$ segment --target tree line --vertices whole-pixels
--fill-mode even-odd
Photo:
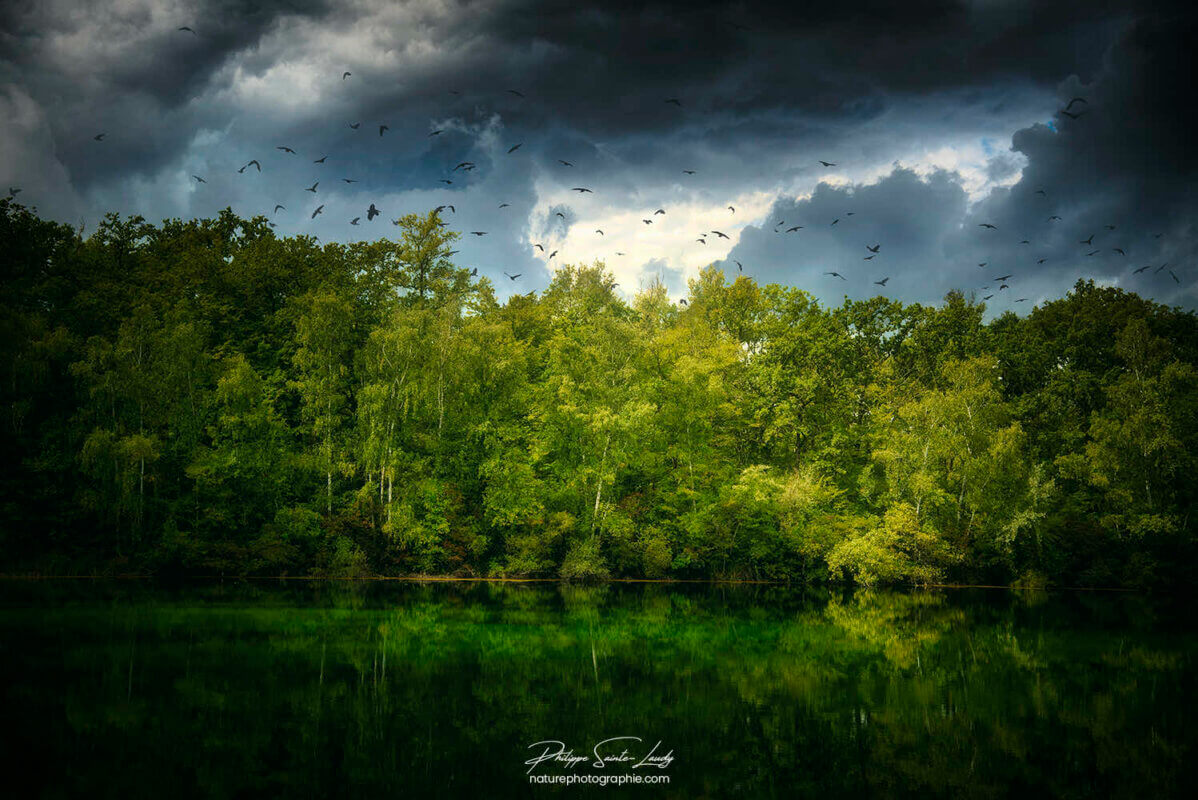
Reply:
[[[492,282],[453,262],[455,233],[433,212],[398,219],[395,240],[322,244],[308,236],[278,238],[263,217],[162,221],[110,216],[88,237],[7,200],[0,201],[4,423],[0,436],[0,566],[11,571],[293,575],[445,574],[479,576],[733,578],[872,584],[986,583],[1177,588],[1190,580],[1195,551],[1191,511],[1198,432],[1198,328],[1194,314],[1086,280],[1022,318],[1008,312],[986,322],[984,304],[954,291],[933,307],[877,297],[826,308],[800,288],[729,278],[713,265],[690,281],[686,305],[673,303],[659,281],[625,300],[602,264],[563,266],[545,290],[498,300]]]

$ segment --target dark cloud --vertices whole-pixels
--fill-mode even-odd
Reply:
[[[1084,275],[1191,306],[1195,168],[1189,82],[1195,13],[1182,3],[937,0],[806,4],[527,2],[422,3],[214,2],[185,7],[161,1],[11,3],[0,8],[0,182],[26,187],[22,199],[67,222],[113,210],[158,218],[212,214],[227,205],[248,216],[287,205],[275,218],[280,233],[311,232],[327,241],[391,233],[386,225],[347,226],[374,201],[389,218],[453,203],[452,225],[489,234],[463,238],[460,256],[491,276],[523,271],[522,292],[549,275],[529,239],[554,239],[563,260],[606,259],[626,287],[659,272],[675,292],[702,262],[737,258],[757,278],[798,283],[830,301],[882,291],[871,282],[889,274],[888,295],[933,302],[950,288],[981,289],[979,261],[1019,271],[1022,294],[1053,297]],[[1177,284],[1165,269],[1130,278],[1127,268],[1167,262],[1180,267]],[[1079,120],[1055,113],[1075,95],[1088,98]],[[697,232],[727,226],[732,239],[698,245]],[[1076,243],[1092,232],[1105,250],[1087,257]],[[806,226],[797,234],[773,233],[776,218]],[[638,221],[660,206],[670,213],[649,228]],[[877,257],[866,263],[865,243],[883,245]],[[255,157],[264,171],[235,171]],[[743,207],[736,217],[723,216],[730,202]],[[319,179],[316,198],[302,191]]]

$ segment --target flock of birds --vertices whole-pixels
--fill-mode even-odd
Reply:
[[[1009,281],[1016,277],[1015,272],[991,277],[987,283],[976,288],[991,292],[982,298],[986,302],[1011,287]],[[1075,121],[1088,113],[1089,102],[1084,98],[1075,96],[1059,113]],[[477,168],[472,161],[460,161],[439,181],[450,187],[457,172],[468,173]],[[364,215],[368,223],[383,213],[372,201],[363,213],[348,220],[349,225],[358,226]],[[775,234],[797,234],[806,227],[800,224],[786,226],[786,221],[780,219],[772,226]],[[730,241],[730,235],[714,229],[699,234],[695,241],[705,246],[710,236]],[[1086,239],[1079,240],[1079,244],[1091,249],[1085,255],[1092,258],[1104,249],[1094,246],[1095,234],[1091,233]],[[558,255],[558,250],[547,251],[544,242],[532,242],[531,246],[545,256],[547,265]],[[871,262],[882,253],[881,242],[864,246],[869,255],[863,256],[863,261]],[[251,166],[260,174],[264,165],[254,157],[238,168],[237,173],[244,174]],[[658,222],[656,218],[667,215],[665,208],[658,208],[641,221],[647,226]],[[300,157],[296,150],[286,145],[276,145],[275,149],[283,157]],[[312,209],[309,218],[313,220],[324,213],[326,204],[321,202]],[[439,215],[446,211],[456,214],[456,207],[450,203],[436,206],[435,212]],[[836,270],[827,270],[824,275],[847,282],[850,278]],[[1175,282],[1180,283],[1178,276],[1166,263],[1155,268],[1155,274],[1167,269]],[[320,179],[302,190],[319,196]],[[871,283],[885,289],[892,276],[886,275]],[[513,157],[525,143],[520,142],[510,146],[505,153]],[[576,186],[571,189],[581,195],[595,193],[588,186]],[[289,210],[283,203],[276,203],[270,216]],[[382,138],[390,128],[387,124],[378,124],[377,135]],[[837,167],[837,163],[820,159],[818,163],[823,169]],[[571,169],[575,166],[570,160],[556,159],[563,169]],[[1111,247],[1109,251],[1123,257],[1127,255],[1125,247]],[[1132,269],[1133,274],[1140,274],[1154,268],[1151,264]],[[998,227],[991,223],[978,223],[978,227],[990,231],[997,231]],[[681,107],[683,103],[677,98],[666,98],[663,103]],[[507,89],[507,93],[522,100],[526,95],[515,89]],[[312,160],[313,165],[325,165],[328,154]],[[516,282],[523,274],[503,272],[508,279]],[[489,234],[487,230],[472,230],[470,234],[480,238]],[[347,185],[358,183],[357,179],[341,176],[340,181]],[[208,183],[203,176],[193,173],[192,178],[199,184]],[[348,128],[354,131],[360,130],[362,122],[348,123]],[[436,129],[428,133],[429,138],[440,136],[445,129]],[[96,142],[104,142],[107,133],[101,132],[93,137]],[[197,35],[190,26],[181,26],[178,31]],[[10,186],[9,197],[14,198],[22,189]],[[1062,221],[1058,215],[1050,215],[1045,222],[1051,223]],[[738,260],[728,259],[743,273],[744,265]],[[340,77],[342,81],[348,80],[353,73],[345,70]],[[841,223],[842,216],[832,220],[828,227],[834,227]],[[698,172],[693,169],[682,169],[684,175],[693,176]],[[1047,257],[1036,258],[1036,265],[1045,264]],[[1028,297],[1018,297],[1014,303],[1028,302]],[[1036,194],[1047,198],[1045,189],[1038,189]],[[736,214],[736,208],[730,204],[727,209],[732,215]],[[1116,230],[1116,225],[1107,224],[1108,233]],[[977,266],[985,270],[990,262],[981,262]],[[605,232],[597,228],[593,233],[605,237]],[[1022,239],[1019,245],[1032,245],[1030,240]],[[843,215],[844,219],[855,216],[850,210]],[[558,210],[555,215],[565,220],[565,214]],[[449,225],[438,217],[438,224],[443,227]],[[506,202],[499,205],[499,210],[511,206]],[[615,256],[624,256],[625,252],[615,250]],[[450,95],[459,95],[458,91],[450,90]],[[392,224],[399,225],[401,220],[395,219]],[[275,222],[269,221],[270,227],[276,227]],[[679,301],[683,305],[687,304],[684,299]],[[478,275],[475,268],[471,274]]]

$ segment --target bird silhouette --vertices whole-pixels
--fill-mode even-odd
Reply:
[[[9,198],[13,198],[23,190],[18,187],[9,187]]]
[[[1080,240],[1079,243],[1087,245],[1092,245],[1092,241],[1094,237],[1094,234],[1091,234],[1089,238],[1085,240]]]
[[[318,192],[317,191],[317,187],[319,183],[319,181],[315,182],[312,187],[309,187],[304,190],[314,193]]]
[[[349,122],[348,127],[354,130],[358,130],[360,128],[361,122],[356,122],[358,123],[350,123]]]
[[[877,256],[875,255],[870,255],[872,256],[864,257],[863,260],[871,260],[875,258]]]
[[[873,246],[866,246],[867,250],[875,254],[879,252],[880,248],[880,244],[877,244]]]
[[[292,148],[285,146],[276,146],[276,149],[286,152],[290,154],[297,154]]]
[[[722,232],[713,230],[712,233],[713,233],[719,237],[725,239],[729,239],[730,237]]]
[[[565,216],[563,212],[555,212],[555,215],[563,219],[564,221],[565,217]]]
[[[471,231],[470,233],[473,235],[481,237],[482,236],[487,235],[487,232],[483,231]]]
[[[1061,219],[1062,218],[1056,215],[1053,215],[1049,217],[1047,221],[1052,221]]]
[[[835,219],[829,224],[832,226],[833,226],[837,224],[840,220],[839,218]]]
[[[663,215],[666,213],[664,209],[658,208],[654,213],[654,215]]]
[[[1152,265],[1146,265],[1133,271],[1133,274],[1139,274],[1151,268]]]
[[[176,30],[183,32],[183,31],[191,33],[194,35],[198,35],[191,27],[187,26],[181,26]]]
[[[352,184],[357,182],[359,182],[355,179],[342,178],[343,182],[347,183],[348,184]]]
[[[438,213],[447,208],[451,211],[449,212],[456,214],[456,209],[454,205],[439,205],[434,209],[434,213]]]
[[[648,225],[652,224],[652,220],[648,219],[643,219],[642,222],[647,225]]]
[[[248,162],[239,169],[238,172],[241,173],[247,168],[252,165],[255,166],[259,173],[261,170],[261,166],[259,162],[255,159]]]
[[[680,305],[685,306],[689,305],[686,299],[681,299],[678,301]]]
[[[1027,240],[1022,240],[1021,239],[1020,244],[1027,245],[1029,245],[1031,241]]]
[[[731,213],[735,213],[736,209],[732,206],[728,206],[727,208],[729,209]]]
[[[874,281],[874,284],[879,285],[885,287],[887,283],[890,278],[888,276],[879,281]]]
[[[572,190],[580,193],[593,193],[591,189],[583,187],[573,187]]]
[[[1013,276],[1013,274],[1009,274],[1002,276],[998,276],[991,279],[992,281],[1001,282],[1005,281]]]
[[[734,262],[737,266],[738,267],[738,271],[743,272],[743,266],[740,261],[734,260]]]
[[[385,131],[389,130],[389,126],[385,125],[380,125],[378,129],[379,131],[379,136],[382,137]]]
[[[980,268],[984,268],[987,264],[989,262],[980,262],[977,266]]]
[[[800,225],[797,225],[790,228],[786,229],[785,233],[796,232],[804,227]]]
[[[510,148],[506,153],[510,154],[514,152],[522,146],[522,143],[518,143]]]
[[[318,215],[322,213],[324,206],[323,204],[318,206],[312,214],[311,217],[313,219]]]
[[[373,220],[377,216],[382,212],[376,208],[375,204],[371,203],[367,211],[368,222]]]
[[[843,280],[848,280],[842,275],[837,272],[833,271],[827,271],[822,274],[834,276],[842,279]]]
[[[286,210],[285,206],[284,206],[280,204],[276,204],[272,213],[276,213],[280,210]]]
[[[351,220],[350,224],[356,226],[359,224],[360,217],[356,217]]]
[[[989,229],[997,229],[997,226],[987,223],[981,223],[977,226],[982,227]]]
[[[1154,271],[1154,275],[1157,274],[1168,266],[1168,262],[1165,262],[1159,267]]]
[[[319,164],[323,164],[325,161],[327,157],[327,155],[323,156],[319,159],[313,161],[313,163]]]
[[[1034,194],[1038,194],[1042,196],[1046,196],[1046,193],[1044,189],[1037,189]]]
[[[1118,253],[1122,256],[1126,255],[1123,249],[1119,248],[1112,248],[1112,252]]]
[[[1046,258],[1042,258],[1037,261],[1038,264],[1042,264],[1046,262],[1047,259]]]
[[[1177,275],[1171,270],[1169,270],[1169,273],[1175,282],[1175,283],[1180,284],[1180,281]]]
[[[984,297],[983,296],[983,300],[987,300],[991,299],[994,295],[992,294]]]
[[[197,175],[192,175],[192,176],[197,182],[202,183],[206,183],[206,180],[201,177]]]
[[[505,202],[506,203],[502,203],[497,207],[501,209],[510,206],[510,204]]]
[[[534,243],[534,245],[533,246],[539,249],[543,252],[545,252],[545,249],[543,245],[539,243]]]
[[[572,163],[564,160],[558,159],[559,163],[565,166],[570,167],[574,166]]]
[[[697,238],[696,241],[702,244],[706,245],[706,240],[702,238]]]
[[[681,171],[685,174],[692,175],[696,174],[696,170],[683,170]]]
[[[601,229],[597,229],[594,231],[600,235],[605,235],[603,231]]]
[[[1088,105],[1088,101],[1084,98],[1080,97],[1073,97],[1066,106],[1065,109],[1068,110],[1072,108],[1074,104],[1079,103],[1079,102]]]
[[[439,182],[445,183],[447,185],[452,185],[453,181],[448,179],[439,179]]]
[[[520,277],[523,273],[518,273],[514,275],[505,272],[503,274],[513,281]]]
[[[106,133],[100,133],[93,137],[95,141],[102,141],[106,135]]]
[[[1098,250],[1094,250],[1086,254],[1086,256],[1092,256],[1101,251]]]
[[[344,71],[342,77],[343,81],[352,75],[352,73],[348,71]]]
[[[439,129],[433,131],[428,134],[429,137],[431,137],[439,135],[443,132],[443,129]]]
[[[820,163],[825,167],[833,167],[838,165],[835,163],[819,160],[819,164]]]
[[[458,169],[467,168],[467,169],[474,166],[473,162],[460,162],[451,172],[457,171]]]
[[[550,252],[548,256],[549,261],[550,260],[554,258],[557,254],[558,252],[559,251],[555,250],[551,252]]]

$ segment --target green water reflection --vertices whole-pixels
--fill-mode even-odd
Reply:
[[[1047,595],[977,592],[825,594],[774,587],[611,586],[586,588],[541,584],[262,583],[165,589],[141,583],[0,583],[0,684],[4,693],[6,775],[30,775],[45,796],[192,797],[484,797],[546,795],[698,797],[836,797],[1175,796],[1196,783],[1194,637],[1191,612],[1134,595]],[[531,742],[559,738],[580,753],[613,736],[637,736],[675,754],[668,769],[670,785],[616,788],[530,786],[526,774]],[[564,773],[552,764],[535,768],[538,773]]]

